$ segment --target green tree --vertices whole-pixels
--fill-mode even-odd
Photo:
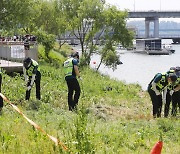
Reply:
[[[38,43],[42,44],[45,48],[45,55],[48,59],[50,62],[51,60],[49,57],[49,53],[51,49],[53,49],[55,41],[55,36],[53,34],[49,34],[44,31],[39,30],[39,31],[36,32],[37,39]]]
[[[34,5],[35,0],[1,0],[0,5],[0,28],[3,29],[17,29],[21,27],[23,22],[24,23],[27,22],[28,19],[31,15],[33,9],[32,8]]]
[[[52,24],[52,29],[53,35],[54,33],[57,37],[59,42],[59,47],[61,48],[62,45],[67,42],[66,37],[69,37],[70,33],[69,34],[70,27],[68,23],[67,17],[66,15],[62,4],[62,0],[56,0],[53,2],[54,12],[54,22],[55,22],[53,26]]]
[[[70,26],[72,30],[72,34],[80,41],[82,53],[82,60],[81,58],[82,63],[87,65],[90,63],[91,57],[95,52],[101,55],[101,63],[104,62],[106,66],[112,67],[115,69],[119,61],[117,60],[119,57],[113,47],[119,43],[126,47],[132,44],[133,35],[128,30],[126,27],[126,22],[127,12],[123,12],[119,10],[114,6],[108,6],[103,3],[99,0],[63,0],[63,7],[67,17]],[[100,43],[98,42],[103,42],[100,47],[96,45]],[[109,51],[112,54],[108,54]],[[113,56],[114,58],[110,57]]]
[[[133,32],[128,30],[126,26],[126,22],[127,12],[124,12],[119,10],[114,6],[110,6],[106,8],[103,13],[104,18],[103,31],[104,31],[103,35],[104,45],[102,48],[99,48],[99,52],[98,52],[101,56],[100,62],[97,68],[97,71],[102,63],[102,62],[107,66],[113,69],[116,69],[117,65],[121,64],[119,57],[120,57],[115,49],[115,45],[116,46],[119,44],[124,45],[122,46],[127,47],[132,46],[132,42],[134,34],[133,33]]]
[[[38,7],[39,13],[36,14],[36,18],[35,18],[34,22],[36,26],[37,27],[43,31],[47,32],[46,33],[55,35],[60,41],[59,43],[60,47],[64,44],[66,40],[65,39],[65,34],[69,27],[67,22],[66,17],[64,14],[63,8],[62,5],[61,0],[50,0],[52,1],[47,0],[43,0],[39,5]]]

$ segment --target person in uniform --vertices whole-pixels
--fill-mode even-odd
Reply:
[[[38,69],[38,63],[34,60],[29,57],[27,58],[25,58],[23,62],[23,69],[25,80],[27,84],[26,96],[25,99],[28,100],[29,100],[32,87],[35,81],[36,89],[36,97],[39,101],[41,97],[40,92],[40,88],[41,74],[39,70]]]
[[[71,57],[64,62],[65,78],[68,88],[68,102],[69,110],[72,111],[77,109],[78,101],[80,96],[80,92],[81,92],[79,83],[76,77],[79,77],[80,79],[80,74],[78,69],[79,57],[79,56],[78,52],[75,52],[75,53],[71,55]]]
[[[169,83],[172,83],[176,81],[177,80],[177,76],[175,74],[161,73],[157,73],[151,81],[148,86],[148,92],[151,98],[152,103],[153,107],[153,116],[154,118],[161,117],[162,103],[162,93],[165,88],[166,88]]]

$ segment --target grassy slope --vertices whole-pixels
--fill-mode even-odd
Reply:
[[[172,154],[180,153],[180,120],[171,118],[166,119],[162,118],[154,120],[151,116],[151,103],[148,94],[142,91],[138,85],[125,85],[123,82],[112,80],[109,77],[98,74],[87,68],[81,69],[83,81],[80,83],[82,91],[79,103],[79,113],[73,113],[68,111],[67,102],[67,88],[64,80],[63,69],[62,67],[56,68],[46,63],[42,62],[40,64],[40,68],[42,75],[42,80],[41,84],[42,90],[42,100],[38,102],[35,98],[35,89],[34,87],[31,93],[31,101],[24,101],[25,93],[25,83],[22,76],[11,77],[4,74],[2,92],[4,94],[10,99],[12,103],[16,104],[27,116],[38,124],[51,135],[57,137],[74,153],[96,153],[100,154],[109,153],[138,153],[149,153],[154,144],[158,141],[160,132],[162,133],[164,141],[163,153]],[[0,145],[1,143],[0,153],[43,153],[67,153],[60,147],[56,147],[51,140],[35,129],[6,103],[3,110],[3,114],[0,118],[1,123],[0,128]],[[108,90],[110,86],[113,90]]]

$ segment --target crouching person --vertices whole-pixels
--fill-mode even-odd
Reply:
[[[153,116],[154,118],[161,117],[162,103],[162,92],[167,86],[169,84],[176,81],[177,77],[177,76],[173,74],[163,73],[165,74],[159,73],[157,73],[151,81],[148,86],[148,92],[151,98],[152,103],[153,107]]]
[[[23,71],[25,79],[25,80],[27,84],[26,96],[25,99],[28,100],[30,99],[30,95],[32,87],[35,81],[36,89],[36,97],[39,101],[41,97],[40,92],[40,88],[41,74],[39,70],[38,69],[38,63],[34,60],[28,57],[29,58],[24,59],[23,64]]]
[[[177,80],[176,81],[169,84],[168,84],[166,92],[166,94],[167,92],[165,101],[164,116],[167,117],[168,117],[170,105],[171,100],[172,102],[172,110],[171,114],[172,116],[176,116],[177,115],[177,111],[178,105],[180,109],[180,67],[171,67],[169,71],[166,73],[173,73],[177,76]]]
[[[172,93],[170,93],[172,96],[172,114],[171,112],[172,116],[176,116],[177,114],[177,110],[178,106],[180,111],[180,77],[179,75],[176,81],[173,85],[173,90],[169,91]]]

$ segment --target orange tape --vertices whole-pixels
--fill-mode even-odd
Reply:
[[[4,99],[3,100],[7,102],[20,114],[32,125],[37,129],[39,130],[46,135],[57,145],[61,145],[63,148],[63,149],[67,151],[68,149],[65,145],[56,138],[48,134],[38,125],[23,114],[23,113],[18,107],[13,104],[1,93],[0,92],[0,96]]]

